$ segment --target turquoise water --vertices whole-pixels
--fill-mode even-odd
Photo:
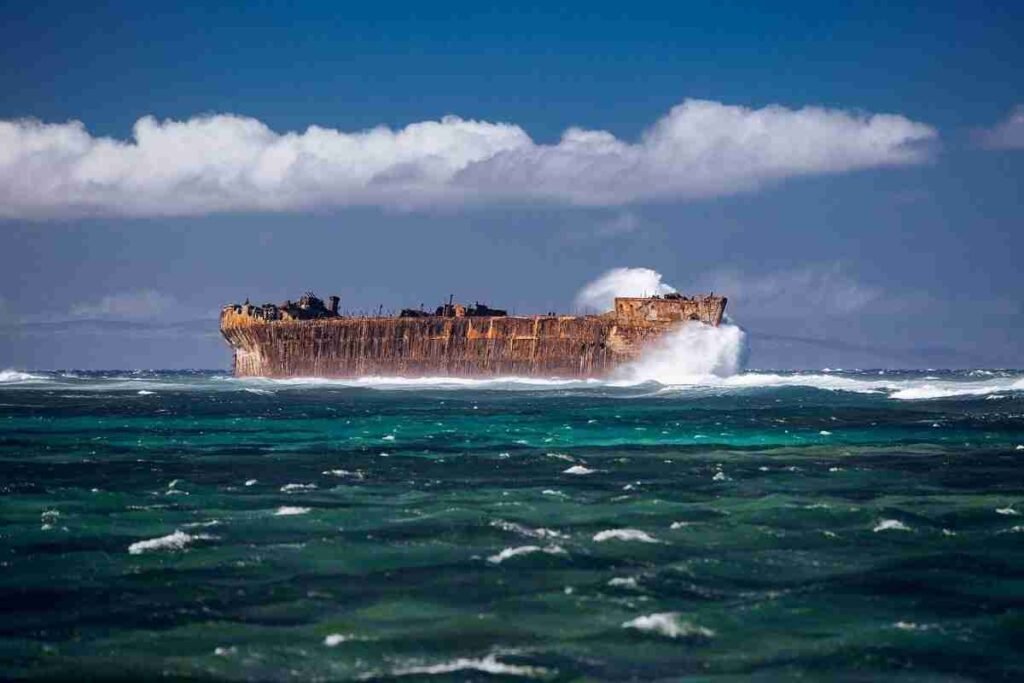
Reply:
[[[793,680],[1022,680],[1024,663],[1024,375],[1018,372],[886,372],[752,373],[676,387],[578,382],[245,382],[214,373],[7,373],[0,373],[0,668],[4,678],[213,678],[267,680],[417,678],[461,680],[506,677],[557,680]]]

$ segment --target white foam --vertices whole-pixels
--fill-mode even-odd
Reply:
[[[563,471],[564,474],[581,475],[585,475],[590,474],[596,471],[581,465],[575,465],[570,467]]]
[[[610,540],[631,541],[637,541],[647,543],[661,543],[656,539],[645,532],[637,529],[624,528],[622,529],[613,529],[600,531],[593,536],[593,540],[597,542],[605,542]]]
[[[926,624],[924,625],[911,622],[898,621],[893,624],[894,628],[907,631],[920,631],[927,630],[932,627]]]
[[[983,396],[1014,391],[1024,391],[1024,379],[1018,379],[1014,381],[1002,380],[993,380],[981,382],[966,382],[950,381],[934,383],[919,383],[904,389],[900,389],[891,394],[889,398],[905,400],[920,400],[969,396]]]
[[[487,561],[493,564],[499,564],[510,558],[540,552],[553,555],[558,554],[565,554],[565,550],[559,546],[555,545],[551,545],[544,547],[533,545],[506,548],[499,553],[488,557]]]
[[[1010,506],[1000,508],[996,508],[995,512],[1001,515],[1016,516],[1020,514],[1017,510]]]
[[[635,362],[622,367],[608,379],[579,379],[509,376],[481,379],[438,376],[426,377],[397,377],[369,376],[347,379],[309,377],[282,379],[252,378],[216,378],[222,382],[237,382],[264,387],[358,387],[382,390],[423,389],[450,390],[477,389],[517,391],[624,388],[653,383],[663,385],[659,393],[685,393],[710,390],[727,391],[789,387],[883,395],[898,400],[924,400],[942,398],[989,396],[1024,390],[1024,378],[1020,375],[970,375],[966,378],[930,379],[923,378],[895,379],[890,375],[871,375],[871,379],[838,375],[840,371],[782,374],[762,372],[741,372],[746,348],[745,335],[740,327],[727,322],[716,328],[698,323],[687,323],[654,344]],[[178,384],[155,384],[161,386],[178,389]]]
[[[323,475],[341,477],[351,477],[361,480],[365,477],[362,471],[350,471],[342,469],[333,469],[331,470],[326,470],[322,472]]]
[[[674,288],[662,281],[662,275],[653,269],[620,267],[606,271],[596,279],[588,283],[576,294],[575,303],[578,308],[601,313],[613,309],[615,297],[640,297],[662,295],[675,292]]]
[[[171,534],[162,537],[140,541],[131,544],[128,549],[129,553],[135,555],[153,551],[173,551],[182,550],[188,545],[196,540],[213,538],[206,535],[191,535],[176,529],[176,531]]]
[[[141,396],[155,395],[156,392],[148,390],[140,390],[136,393]]]
[[[311,509],[307,507],[289,506],[281,506],[274,512],[275,516],[287,516],[300,515],[309,513]]]
[[[885,520],[880,520],[873,529],[874,532],[889,531],[889,530],[906,531],[910,531],[911,529],[901,521],[893,519],[887,519]]]
[[[491,526],[507,531],[531,538],[567,538],[566,535],[557,531],[545,528],[539,528],[533,529],[520,524],[499,519],[491,522]]]
[[[0,383],[5,384],[24,383],[29,382],[46,381],[46,377],[41,376],[10,369],[0,370]]]
[[[745,333],[737,325],[725,324],[715,327],[696,322],[689,322],[662,337],[645,350],[638,360],[622,367],[613,374],[612,383],[634,384],[644,382],[656,382],[666,385],[690,385],[719,384],[722,378],[731,377],[741,370],[746,348]]]
[[[632,589],[638,589],[638,581],[633,577],[614,577],[608,581],[608,585],[612,587],[616,587]]]
[[[347,634],[334,633],[327,635],[324,639],[324,645],[328,647],[335,647],[340,644],[355,639],[353,635]]]
[[[310,484],[290,483],[281,487],[279,491],[290,493],[300,491],[313,490],[317,488],[316,484]]]
[[[462,671],[477,671],[489,674],[497,675],[518,676],[534,678],[550,676],[554,672],[548,669],[534,666],[506,664],[497,660],[496,655],[492,654],[480,659],[460,658],[447,662],[430,665],[415,665],[393,669],[389,674],[395,676],[444,674]]]
[[[670,638],[691,637],[711,638],[715,636],[715,632],[705,627],[681,620],[679,613],[657,613],[641,616],[623,623],[621,627],[659,634]]]

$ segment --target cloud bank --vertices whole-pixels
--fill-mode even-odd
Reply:
[[[587,206],[617,206],[650,201],[674,201],[744,192],[793,177],[917,163],[927,158],[923,143],[937,136],[934,128],[894,114],[868,114],[813,107],[794,109],[773,105],[758,109],[687,99],[647,129],[635,143],[622,140],[605,131],[569,128],[555,145],[536,144],[520,126],[450,117],[411,124],[398,130],[381,127],[352,133],[313,125],[302,132],[277,133],[256,119],[233,115],[199,116],[181,122],[144,117],[136,123],[129,141],[92,136],[80,121],[56,124],[27,120],[0,121],[0,217],[45,219],[90,216],[168,216],[236,212],[298,211],[363,206],[409,209],[494,203],[537,202]]]
[[[1024,149],[1024,105],[1019,105],[1010,112],[1007,118],[990,128],[979,131],[979,136],[982,146],[992,149]]]

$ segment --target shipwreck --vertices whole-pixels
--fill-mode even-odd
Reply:
[[[691,322],[715,326],[722,322],[727,299],[713,294],[688,297],[676,293],[647,297],[618,297],[611,311],[592,315],[509,315],[507,311],[480,304],[466,305],[454,302],[454,296],[432,310],[406,308],[393,315],[344,314],[339,311],[340,298],[332,295],[325,302],[309,291],[297,301],[275,305],[229,304],[220,311],[220,331],[233,351],[233,371],[236,376],[283,378],[294,377],[348,378],[366,376],[428,377],[437,376],[473,378],[507,376],[584,378],[599,377],[636,358],[646,346],[676,327]]]

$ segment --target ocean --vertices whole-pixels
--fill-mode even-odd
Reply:
[[[517,380],[239,380],[217,372],[1,372],[0,379],[0,675],[4,679],[473,680],[504,677],[549,680],[1023,680],[1024,656],[1024,372],[996,371],[739,372],[681,383]]]

